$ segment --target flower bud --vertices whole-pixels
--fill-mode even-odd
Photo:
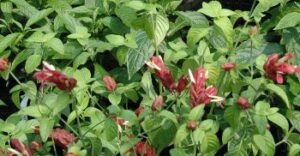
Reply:
[[[31,144],[31,149],[36,151],[40,149],[42,146],[42,144],[36,141],[32,141]]]
[[[107,90],[111,92],[115,90],[116,86],[116,84],[115,80],[111,77],[107,75],[103,77],[103,80],[106,86]]]
[[[156,156],[155,151],[155,149],[150,145],[142,141],[140,141],[140,142],[136,144],[133,148],[134,152],[135,152],[136,156]]]
[[[152,104],[152,107],[151,107],[153,111],[155,111],[160,110],[163,106],[164,100],[163,102],[163,97],[161,94],[159,97],[158,95]]]
[[[9,63],[8,59],[4,58],[0,58],[0,72],[2,72],[8,69],[9,65]]]
[[[195,130],[197,128],[198,124],[196,121],[190,120],[189,120],[187,124],[187,128],[192,129],[190,130]]]
[[[255,36],[258,32],[258,27],[256,26],[252,26],[251,28],[250,26],[249,33],[250,36]]]
[[[247,98],[243,97],[240,97],[238,98],[236,104],[237,102],[237,106],[238,104],[241,108],[246,109],[250,108],[251,106]]]
[[[236,64],[232,62],[226,62],[228,63],[224,63],[222,66],[222,67],[224,70],[225,71],[229,71],[235,68]]]
[[[54,140],[55,144],[60,147],[66,149],[64,148],[68,148],[68,146],[69,146],[74,142],[76,138],[75,138],[74,134],[71,133],[63,129],[59,128],[55,128],[52,132],[50,137]]]
[[[138,118],[139,116],[143,111],[144,113],[144,107],[140,106],[135,110],[135,113]]]

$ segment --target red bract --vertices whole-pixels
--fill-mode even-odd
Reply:
[[[251,107],[251,105],[247,98],[243,97],[239,97],[237,100],[236,104],[237,102],[237,106],[238,104],[241,108],[246,109],[247,109]]]
[[[300,68],[297,67],[290,64],[285,61],[287,61],[293,57],[294,56],[290,53],[287,53],[285,56],[279,59],[279,55],[277,54],[273,54],[269,56],[267,61],[264,65],[264,69],[266,73],[267,77],[275,81],[280,84],[281,84],[285,81],[284,80],[283,76],[285,75],[297,73],[300,73]]]
[[[129,122],[122,118],[115,115],[113,115],[112,118],[118,125],[123,126],[127,126]]]
[[[146,143],[142,141],[138,143],[134,146],[134,148],[133,149],[136,155],[137,156],[156,156],[155,151],[155,149],[153,147]]]
[[[33,150],[37,150],[41,148],[42,146],[42,144],[36,141],[32,141],[31,144],[31,149]]]
[[[74,135],[71,133],[63,129],[59,128],[55,128],[52,132],[50,136],[54,141],[56,145],[62,148],[66,148],[72,144],[75,140],[76,139]]]
[[[9,62],[7,58],[0,58],[0,72],[7,70],[9,66]]]
[[[54,83],[58,88],[62,90],[66,90],[70,91],[71,90],[75,87],[77,83],[76,79],[67,77],[67,76],[60,72],[55,70],[53,66],[50,65],[45,62],[44,61],[44,66],[42,71],[39,71],[34,74],[33,77],[34,78],[38,80],[42,81],[42,83],[41,87],[43,87],[44,84],[48,82],[49,83]]]
[[[188,78],[188,77],[184,75],[180,77],[178,84],[176,89],[179,94],[183,91],[181,90],[184,90],[187,85],[188,81],[187,82]]]
[[[107,90],[111,92],[115,90],[116,86],[116,84],[115,80],[111,77],[107,75],[103,77],[103,80],[106,86]]]
[[[171,72],[167,66],[164,63],[161,57],[159,56],[154,56],[151,58],[151,62],[148,62],[147,65],[155,70],[155,73],[158,78],[162,81],[163,86],[167,88],[168,90],[173,91],[176,87],[176,85],[173,77]]]
[[[33,153],[29,147],[28,147],[20,141],[17,139],[14,138],[10,140],[10,143],[13,148],[19,152],[24,156],[33,156]]]
[[[210,86],[206,88],[205,87],[206,75],[205,77],[206,72],[204,68],[200,67],[196,69],[196,70],[193,75],[189,70],[192,83],[190,89],[190,95],[192,108],[200,104],[207,104],[211,102],[219,102],[223,100],[223,98],[215,96],[217,93],[217,88]]]
[[[224,63],[222,66],[222,67],[224,70],[225,71],[229,71],[235,68],[236,64],[232,62],[226,62],[228,63]]]
[[[143,111],[144,113],[144,108],[141,106],[139,106],[135,111],[136,116],[140,117],[139,116]]]
[[[163,106],[164,102],[163,100],[163,96],[160,95],[159,97],[158,95],[152,104],[151,109],[154,111],[160,110]]]

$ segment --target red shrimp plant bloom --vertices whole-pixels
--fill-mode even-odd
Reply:
[[[0,72],[2,72],[8,69],[9,65],[9,62],[7,58],[0,58]]]
[[[52,132],[50,137],[53,139],[56,145],[62,148],[66,148],[72,144],[75,140],[76,139],[74,135],[74,134],[71,133],[63,129],[59,128],[55,128]]]
[[[115,90],[116,86],[116,81],[110,76],[107,75],[103,77],[103,80],[105,84],[107,90],[111,92]]]
[[[133,149],[136,155],[139,156],[156,156],[156,154],[154,153],[156,153],[154,148],[150,145],[142,141],[141,141],[135,145]]]
[[[14,138],[10,140],[10,143],[11,145],[14,149],[22,154],[22,156],[33,156],[33,153],[29,147],[24,144],[19,140],[15,138]]]
[[[192,82],[190,89],[191,106],[194,107],[200,104],[207,104],[211,102],[220,102],[224,100],[222,97],[215,96],[217,95],[217,88],[211,86],[207,87],[206,87],[205,83],[206,79],[206,71],[204,68],[200,67],[199,68],[198,67],[194,73],[192,73],[189,69],[190,78]]]
[[[293,54],[289,53],[288,53],[284,56],[281,58],[279,58],[279,54],[273,53],[275,54],[273,54],[269,56],[267,61],[264,65],[264,69],[266,73],[267,77],[275,81],[280,84],[282,84],[284,81],[283,75],[288,75],[296,73],[300,73],[300,68],[297,67],[292,65],[287,62],[289,59],[293,58]]]
[[[140,106],[135,110],[136,117],[137,116],[138,118],[140,114],[144,112],[144,107]]]
[[[73,89],[76,85],[77,84],[77,80],[76,79],[67,77],[66,75],[60,72],[55,70],[54,66],[51,65],[46,62],[43,62],[43,66],[44,65],[42,70],[37,72],[33,75],[33,78],[41,81],[42,82],[41,86],[42,88],[45,83],[52,83],[56,85],[59,89],[63,90],[67,90],[69,91]]]
[[[165,65],[161,57],[162,56],[154,56],[152,57],[151,57],[150,61],[145,63],[149,66],[149,67],[155,70],[155,74],[161,81],[164,87],[173,92],[175,90],[180,94],[181,91],[186,88],[187,82],[187,78],[186,76],[182,76],[179,80],[178,85],[176,85],[176,83],[169,68]]]

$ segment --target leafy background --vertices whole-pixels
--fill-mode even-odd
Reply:
[[[23,0],[6,0],[0,2],[0,57],[8,57],[11,61],[10,71],[14,74],[19,82],[7,72],[2,73],[1,88],[6,88],[1,94],[1,104],[6,104],[1,109],[2,119],[0,125],[1,147],[8,147],[7,142],[12,135],[28,142],[37,138],[45,143],[53,127],[60,126],[77,133],[80,139],[74,146],[77,150],[78,155],[86,153],[93,155],[124,153],[145,136],[157,151],[174,155],[193,155],[195,151],[207,155],[214,155],[218,152],[222,154],[227,151],[227,155],[242,155],[262,153],[266,155],[285,154],[295,155],[300,151],[299,120],[299,76],[288,76],[285,85],[275,84],[264,76],[263,65],[268,55],[272,53],[284,54],[291,51],[294,55],[293,64],[299,65],[300,45],[299,41],[300,6],[296,1],[280,0],[261,0],[250,2],[237,1],[223,2],[213,1],[203,2],[182,2],[178,0],[147,1],[113,0],[43,0],[36,1]],[[202,65],[209,71],[208,83],[219,88],[219,96],[226,97],[225,109],[218,108],[216,103],[203,107],[190,108],[188,89],[178,96],[162,88],[157,79],[144,64],[152,55],[163,55],[164,60],[175,76],[177,81],[182,74],[188,75],[188,68],[193,70]],[[41,67],[41,61],[48,61],[69,76],[76,78],[78,82],[77,86],[70,94],[51,87],[41,94],[31,75]],[[110,114],[115,114],[131,122],[131,128],[125,128],[120,140],[118,136],[117,124],[110,118]],[[105,75],[110,75],[116,79],[118,86],[114,93],[107,92],[101,78]],[[165,109],[154,113],[149,109],[156,96],[162,94],[165,98]],[[249,98],[253,106],[251,110],[243,111],[234,104],[239,95]],[[229,60],[235,62],[239,65],[236,70],[226,73],[221,69],[221,65]],[[198,128],[194,131],[187,130],[186,125],[187,120],[195,120],[199,122]],[[31,136],[30,126],[39,126],[42,130],[40,138]],[[147,108],[142,116],[137,117],[133,111],[140,105]],[[258,26],[258,32],[252,36],[248,33],[252,26]],[[51,151],[51,144],[45,144],[44,153]],[[233,7],[237,2],[241,5],[242,10]],[[132,132],[135,136],[133,140],[126,136]],[[7,114],[3,114],[8,107],[13,109]],[[267,123],[271,125],[270,131],[264,127]],[[178,122],[177,115],[183,119]]]

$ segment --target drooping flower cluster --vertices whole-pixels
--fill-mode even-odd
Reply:
[[[286,62],[294,56],[290,53],[287,53],[286,55],[281,58],[279,58],[279,54],[273,53],[275,54],[273,54],[269,56],[267,61],[264,65],[264,69],[266,73],[267,77],[275,81],[280,84],[282,84],[284,81],[283,75],[288,75],[296,73],[300,73],[300,68],[297,67],[290,64],[291,63]]]
[[[173,92],[174,91],[176,90],[179,93],[186,87],[187,83],[187,78],[186,76],[182,76],[179,80],[178,85],[176,85],[175,81],[172,74],[170,70],[164,63],[161,57],[162,56],[153,56],[151,59],[151,61],[145,63],[149,66],[149,67],[155,70],[155,72],[156,76],[160,79],[164,87]]]
[[[54,66],[47,64],[49,63],[43,62],[43,66],[44,64],[42,71],[39,71],[34,74],[33,77],[34,78],[41,81],[41,86],[42,88],[45,83],[51,83],[55,84],[58,88],[62,90],[66,90],[70,91],[71,90],[76,86],[77,82],[77,80],[73,78],[68,77],[64,74],[60,72],[55,70]]]
[[[200,104],[207,104],[211,102],[219,102],[223,100],[223,98],[215,96],[217,95],[217,88],[211,86],[207,87],[206,87],[205,83],[206,79],[206,71],[204,68],[200,67],[199,68],[198,67],[194,73],[192,73],[189,69],[190,78],[192,82],[190,89],[191,106],[194,107]]]
[[[9,65],[9,62],[7,58],[0,58],[0,72],[2,72],[8,69]]]
[[[74,142],[76,138],[75,138],[74,134],[71,133],[63,129],[59,128],[55,128],[52,132],[50,136],[54,141],[56,145],[62,148],[66,148],[68,147]]]
[[[15,138],[14,138],[10,140],[10,144],[12,148],[14,148],[14,150],[11,150],[10,149],[10,153],[14,154],[12,153],[18,154],[14,151],[15,149],[18,153],[19,151],[22,155],[23,156],[33,156],[33,153],[31,149],[26,145],[19,140]]]
[[[107,75],[103,77],[103,80],[105,84],[107,90],[110,92],[114,91],[116,87],[116,81],[110,76]]]

